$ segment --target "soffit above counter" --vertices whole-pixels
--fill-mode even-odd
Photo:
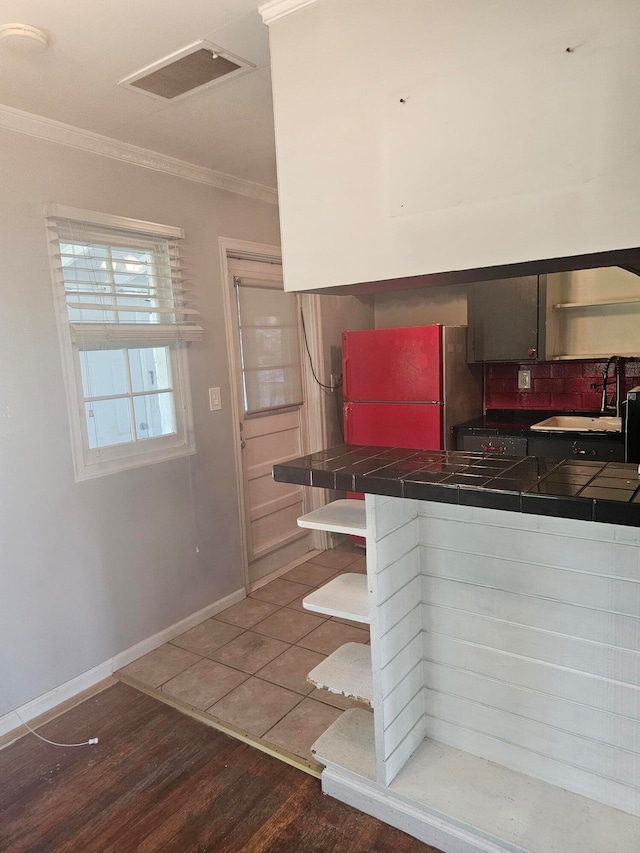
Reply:
[[[550,4],[536,0],[515,9],[509,0],[499,0],[497,17],[471,0],[447,4],[432,0],[408,0],[404,3],[324,0],[304,4],[281,0],[266,7],[276,14],[289,13],[270,27],[285,288],[298,291],[366,293],[565,270],[570,266],[548,261],[636,248],[640,156],[637,152],[638,119],[632,108],[639,79],[636,38],[640,11],[625,0],[612,0],[605,10],[596,0],[585,0],[578,16],[571,4]],[[571,263],[572,269],[613,263],[590,258]],[[380,46],[397,61],[381,62]],[[602,95],[594,118],[594,90]],[[638,270],[636,258],[621,265]]]
[[[587,254],[530,261],[472,269],[443,271],[417,276],[361,282],[318,288],[308,292],[331,295],[362,295],[461,284],[466,284],[532,275],[539,275],[605,267],[619,267],[640,277],[640,247]],[[285,291],[287,286],[285,268]]]

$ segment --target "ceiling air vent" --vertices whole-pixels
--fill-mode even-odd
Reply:
[[[200,40],[177,52],[119,81],[118,84],[164,100],[173,100],[185,97],[217,83],[231,79],[254,70],[255,65],[207,41]]]

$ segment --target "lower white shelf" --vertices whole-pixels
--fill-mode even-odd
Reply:
[[[347,643],[339,648],[314,668],[308,675],[307,680],[317,687],[371,705],[373,693],[373,685],[370,646],[360,643]]]
[[[361,536],[366,534],[365,502],[360,500],[344,499],[335,501],[302,516],[297,519],[297,523],[300,527]]]
[[[303,599],[303,607],[307,610],[369,624],[369,611],[367,581],[366,575],[354,573],[346,573],[336,577],[320,588],[311,593]]]
[[[366,710],[352,709],[343,713],[318,739],[311,747],[311,752],[317,760],[327,767],[344,769],[373,782],[376,778],[374,732],[374,715]]]
[[[541,853],[637,853],[640,834],[640,818],[433,740],[425,739],[388,788],[376,782],[373,714],[364,710],[354,709],[345,712],[312,746],[312,753],[325,767],[322,777],[323,792],[333,796],[410,833],[421,840],[446,851],[463,851]]]

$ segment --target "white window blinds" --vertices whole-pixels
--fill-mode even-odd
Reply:
[[[70,426],[76,480],[81,480],[195,453],[186,342],[200,339],[203,333],[197,309],[191,304],[191,292],[182,275],[179,247],[183,234],[180,228],[47,204],[45,210]]]
[[[159,226],[168,233],[145,233],[144,229],[121,228],[50,214],[47,223],[54,246],[53,261],[56,277],[63,287],[71,339],[79,347],[121,346],[129,342],[164,343],[199,340],[204,330],[198,323],[199,313],[189,302],[190,291],[182,276],[179,248],[179,229]]]
[[[302,405],[303,398],[296,294],[283,292],[281,283],[243,278],[235,278],[239,324],[241,365],[245,414],[249,415]]]

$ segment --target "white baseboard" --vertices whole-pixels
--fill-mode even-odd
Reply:
[[[8,713],[0,717],[0,737],[21,727],[21,719],[28,722],[41,715],[110,676],[114,672],[216,614],[244,599],[246,595],[246,589],[242,588],[207,606],[152,636],[117,654],[111,658]]]
[[[112,658],[113,667],[112,671],[116,671],[149,652],[207,619],[239,602],[247,596],[244,587],[194,613],[177,623],[123,651]]]
[[[446,853],[526,853],[522,849],[507,842],[492,841],[479,831],[477,835],[471,827],[463,827],[453,819],[449,820],[391,796],[389,792],[372,783],[368,783],[349,774],[339,774],[326,767],[322,774],[322,792],[350,805]]]

